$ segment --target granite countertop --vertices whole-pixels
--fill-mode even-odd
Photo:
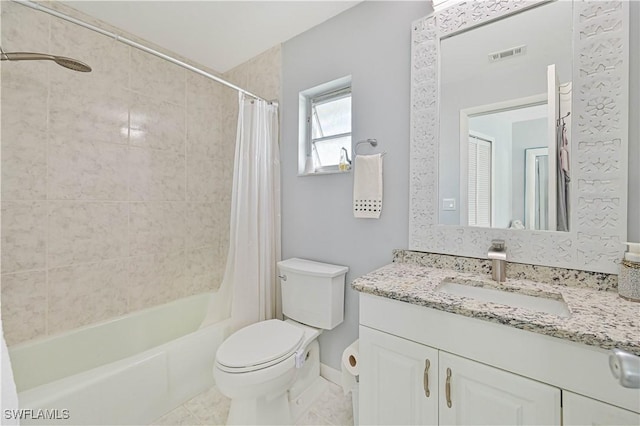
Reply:
[[[620,298],[616,292],[577,287],[567,287],[536,282],[524,279],[511,279],[499,284],[478,274],[405,263],[392,263],[354,280],[351,285],[358,291],[488,321],[606,349],[619,348],[640,356],[640,303],[632,302]],[[493,302],[485,302],[440,291],[441,282],[452,280],[464,284],[501,290],[565,301],[570,313],[568,317],[509,306]]]

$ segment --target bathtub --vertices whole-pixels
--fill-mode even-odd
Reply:
[[[216,350],[228,334],[229,328],[228,320],[199,329],[210,299],[216,295],[211,293],[193,296],[53,336],[10,347],[10,352],[22,415],[21,424],[48,424],[115,425],[126,424],[145,425],[213,385],[212,369]]]

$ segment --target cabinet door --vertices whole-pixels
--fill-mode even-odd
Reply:
[[[560,390],[533,380],[444,352],[440,351],[439,358],[439,378],[440,386],[439,423],[449,425],[561,425]]]
[[[598,401],[579,395],[563,391],[563,425],[591,425],[596,426],[603,425],[640,425],[640,414],[626,410]]]
[[[437,413],[438,389],[437,379],[438,371],[438,353],[435,349],[401,338],[365,327],[360,326],[359,352],[360,356],[360,396],[359,413],[360,425],[379,425],[383,424],[394,425],[436,425],[438,421]]]

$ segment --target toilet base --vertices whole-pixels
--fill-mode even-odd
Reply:
[[[275,397],[270,396],[263,398],[241,399],[236,398],[232,399],[228,418],[226,425],[293,425],[292,421],[287,391]]]

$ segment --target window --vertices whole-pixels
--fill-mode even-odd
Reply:
[[[326,170],[339,166],[341,155],[345,159],[350,157],[351,145],[351,90],[349,88],[314,98],[310,100],[310,114],[307,118],[310,122],[311,132],[310,147],[315,171]]]
[[[299,169],[302,175],[321,173],[330,173],[343,172],[350,169],[352,146],[351,123],[352,119],[350,78],[342,79],[313,88],[300,94],[301,107],[300,112],[300,132],[301,140],[300,146],[302,154]]]

